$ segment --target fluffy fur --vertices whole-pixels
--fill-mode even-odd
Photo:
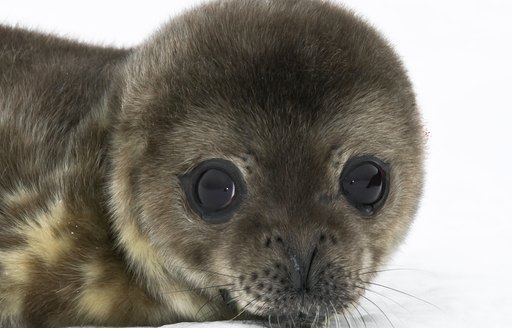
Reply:
[[[240,313],[271,318],[285,317],[292,320],[344,311],[357,302],[369,276],[363,273],[381,266],[404,237],[417,208],[422,182],[422,130],[410,83],[395,53],[373,29],[346,10],[322,0],[223,1],[208,3],[173,19],[139,47],[128,49],[101,48],[15,28],[0,26],[0,327],[58,327],[76,325],[157,325],[182,321],[229,319]],[[239,167],[247,184],[247,197],[229,222],[215,225],[203,221],[189,206],[178,178],[209,158],[225,158]],[[383,208],[371,218],[364,218],[340,195],[339,176],[348,158],[371,154],[390,164],[390,193]],[[300,296],[292,290],[290,250],[299,258],[306,259],[314,248],[316,256],[311,271],[315,288]]]

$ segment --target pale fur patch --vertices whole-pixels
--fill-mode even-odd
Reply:
[[[15,250],[4,251],[0,251],[1,266],[2,270],[0,277],[0,295],[2,295],[2,299],[0,299],[0,315],[2,320],[7,320],[6,318],[16,318],[22,315],[24,298],[23,290],[32,283],[31,278],[32,265],[34,262],[33,258],[39,258],[44,263],[52,264],[57,262],[63,252],[68,251],[71,247],[71,240],[64,238],[56,238],[54,231],[63,223],[67,215],[65,207],[62,201],[55,201],[48,211],[40,212],[34,217],[27,218],[11,231],[13,234],[17,234],[24,237],[27,245]],[[5,198],[8,203],[17,204],[24,203],[34,197],[34,193],[25,187],[20,187],[14,192],[10,194]]]
[[[66,237],[58,237],[55,232],[61,229],[62,226],[66,224],[69,215],[62,200],[58,200],[52,204],[51,208],[47,211],[42,212],[18,226],[15,230],[16,233],[25,237],[28,245],[25,251],[27,254],[31,254],[39,258],[45,263],[50,265],[54,264],[58,261],[62,254],[68,251],[72,248],[72,236]]]
[[[136,218],[131,211],[131,206],[130,187],[128,183],[128,172],[129,168],[123,165],[119,164],[114,172],[111,185],[110,184],[111,205],[114,210],[114,217],[113,226],[116,232],[120,246],[125,250],[127,257],[128,263],[135,271],[139,275],[144,277],[148,289],[153,291],[153,295],[160,295],[164,298],[169,310],[182,318],[188,318],[192,320],[200,307],[207,302],[205,298],[199,296],[194,293],[178,292],[190,288],[190,286],[185,286],[173,279],[164,267],[160,257],[145,234],[141,231]],[[118,163],[131,163],[130,157],[133,156],[133,151],[129,153],[124,153],[117,159]]]
[[[36,196],[37,198],[37,193],[33,190],[31,190],[25,186],[19,186],[17,189],[9,193],[6,193],[2,195],[3,200],[8,206],[11,205],[11,206],[15,204],[25,204],[31,202]]]
[[[111,204],[114,211],[114,217],[113,226],[117,233],[119,243],[126,252],[129,262],[128,264],[140,274],[149,279],[148,287],[157,289],[168,279],[156,253],[145,235],[141,232],[136,219],[132,214],[130,209],[131,201],[129,192],[130,188],[128,184],[128,169],[120,164],[118,169],[114,171],[114,175],[110,186]],[[130,163],[130,155],[124,155],[119,160],[120,163]],[[164,286],[168,285],[165,282]]]
[[[116,284],[111,284],[106,287],[97,283],[104,275],[104,264],[100,262],[91,262],[83,264],[82,271],[86,281],[85,286],[78,299],[77,306],[77,311],[90,320],[107,320],[111,314],[115,311],[115,306],[116,302],[120,297],[121,288]]]
[[[182,316],[194,320],[205,321],[213,319],[212,314],[214,310],[210,304],[209,300],[206,296],[199,295],[194,292],[190,293],[185,291],[191,290],[191,285],[199,286],[203,286],[207,287],[213,285],[222,284],[218,282],[213,283],[205,277],[201,275],[197,275],[196,272],[188,272],[187,279],[192,281],[190,285],[184,283],[180,283],[175,280],[169,286],[171,292],[167,294],[168,301],[176,312]],[[170,268],[174,266],[181,268],[186,268],[190,266],[190,264],[180,260],[175,259],[167,264]]]
[[[31,258],[26,252],[17,250],[15,251],[0,251],[0,257],[2,260],[2,271],[0,275],[0,295],[3,295],[0,299],[0,319],[4,320],[6,318],[11,317],[15,318],[22,314],[23,308],[23,294],[19,292],[30,282],[30,270]]]

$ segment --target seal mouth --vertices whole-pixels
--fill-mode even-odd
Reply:
[[[315,327],[324,323],[326,318],[325,313],[317,312],[313,314],[303,310],[300,310],[292,313],[273,313],[269,315],[269,317],[259,314],[252,314],[246,313],[242,316],[247,319],[264,322],[270,322],[270,324],[277,324],[281,327]],[[235,301],[227,289],[219,289],[219,293],[225,305],[236,313],[240,311],[237,309]]]

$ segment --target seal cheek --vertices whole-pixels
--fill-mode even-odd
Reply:
[[[185,262],[192,264],[192,267],[201,267],[204,263],[207,258],[208,258],[207,251],[208,250],[204,249],[200,246],[194,246],[196,247],[192,247],[191,251],[187,254],[188,256],[187,261]]]

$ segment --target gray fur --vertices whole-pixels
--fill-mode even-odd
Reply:
[[[172,20],[143,44],[132,49],[102,48],[0,25],[0,327],[57,327],[75,325],[157,325],[182,321],[230,319],[238,314],[274,319],[284,317],[298,325],[317,313],[322,318],[357,302],[371,274],[382,265],[405,236],[417,209],[423,183],[423,146],[422,129],[411,85],[396,54],[373,29],[349,12],[328,2],[311,0],[221,1],[205,4]],[[229,223],[214,225],[205,222],[188,206],[179,178],[210,157],[226,159],[238,166],[247,184],[247,195]],[[340,195],[339,177],[349,157],[373,154],[390,165],[390,193],[383,208],[370,218],[364,217]],[[315,283],[308,293],[299,295],[291,288],[293,265],[310,257],[314,248],[316,257],[310,272]]]

